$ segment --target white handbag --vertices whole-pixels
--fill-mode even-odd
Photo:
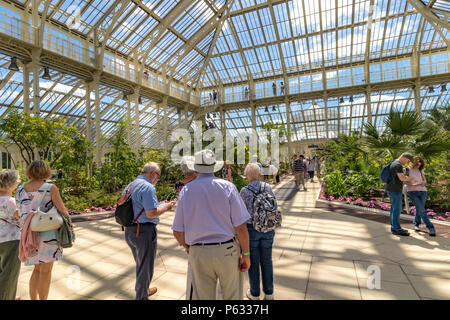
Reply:
[[[55,207],[54,207],[47,212],[43,212],[38,209],[31,221],[31,230],[36,232],[40,232],[52,230],[59,229],[63,223],[63,219],[62,218]]]
[[[49,188],[47,188],[43,195],[41,203],[31,221],[30,226],[32,231],[39,232],[47,231],[52,230],[59,229],[63,223],[63,220],[54,205],[48,212],[44,212],[40,211],[40,208],[47,192],[48,192]]]

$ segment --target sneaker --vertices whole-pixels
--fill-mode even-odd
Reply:
[[[420,231],[420,230],[419,226],[414,226],[414,230],[416,231]]]
[[[432,236],[436,236],[436,233],[435,228],[430,228],[429,231],[429,235]]]
[[[250,289],[248,289],[246,293],[247,298],[250,300],[259,300],[259,297],[256,297],[251,294]]]
[[[399,229],[397,230],[391,229],[391,233],[395,235],[405,236],[409,236],[409,232],[407,230],[403,229]]]
[[[265,293],[264,300],[274,300],[274,294],[268,294],[270,295],[266,294]]]

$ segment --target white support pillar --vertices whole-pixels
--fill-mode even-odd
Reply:
[[[255,133],[256,130],[256,111],[255,106],[253,102],[250,102],[251,110],[251,114],[252,128]]]
[[[164,114],[163,125],[163,137],[164,149],[167,153],[169,148],[168,143],[168,107],[167,103],[168,97],[166,96],[164,96],[163,101]]]
[[[189,130],[189,126],[188,113],[188,105],[186,104],[184,108],[184,123],[185,121],[184,125],[185,129]]]
[[[135,152],[137,153],[141,145],[141,141],[140,126],[140,118],[139,103],[140,87],[136,87],[135,90],[134,98],[135,112],[135,132],[136,136],[135,143]]]
[[[162,133],[161,126],[160,115],[161,107],[161,103],[159,103],[157,104],[156,119],[157,123],[156,121],[157,131],[156,129],[157,137],[157,148],[160,149],[161,149],[161,131]]]
[[[372,118],[371,101],[371,90],[370,86],[371,85],[367,86],[367,89],[365,93],[366,98],[367,112],[367,120],[369,124],[373,124]]]
[[[33,50],[32,59],[32,63],[31,63],[33,71],[33,113],[37,116],[39,116],[40,112],[40,89],[39,85],[40,73],[40,51],[38,50]]]
[[[414,90],[414,94],[415,110],[421,118],[422,116],[422,109],[420,95],[421,80],[420,77],[420,56],[419,51],[416,46],[413,48],[413,52],[411,58],[412,72],[414,77],[416,78],[413,90]]]
[[[292,151],[291,132],[291,128],[290,109],[290,101],[287,99],[285,99],[286,111],[286,127],[287,131],[288,149],[288,161],[290,161],[292,156]]]
[[[127,107],[127,119],[128,123],[127,130],[127,143],[130,147],[131,145],[131,123],[132,125],[131,116],[131,104],[128,98],[126,103]]]
[[[224,141],[225,144],[226,140],[225,141],[226,134],[226,128],[225,113],[222,106],[220,108],[220,112],[221,130]]]
[[[420,79],[416,79],[414,87],[414,94],[415,110],[417,114],[418,114],[421,119],[422,116],[422,110],[420,92],[421,83]]]
[[[99,82],[100,76],[98,73],[94,75],[93,89],[95,90],[95,135],[96,147],[95,156],[97,167],[101,167],[101,146],[100,117],[100,103]]]
[[[91,101],[90,97],[91,89],[91,85],[89,82],[85,82],[85,106],[86,112],[85,117],[86,115],[86,138],[88,142],[92,142],[92,124]],[[88,177],[92,177],[92,164],[87,164],[87,173]]]
[[[85,84],[85,98],[86,118],[86,137],[89,142],[92,142],[92,121],[91,100],[90,96],[91,92],[91,85],[88,81]]]
[[[30,113],[30,98],[29,100],[30,92],[30,84],[29,80],[30,68],[28,64],[23,64],[23,96],[24,112],[26,113]]]

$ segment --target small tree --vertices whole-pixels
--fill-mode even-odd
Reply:
[[[2,136],[0,143],[4,145],[8,143],[14,144],[18,147],[21,157],[28,166],[34,159],[38,158],[48,161],[51,167],[64,155],[68,155],[72,154],[71,158],[79,161],[79,154],[75,154],[80,144],[84,146],[84,137],[75,127],[66,125],[65,119],[57,118],[46,119],[33,116],[27,113],[21,113],[14,109],[5,119],[0,122],[0,132]]]
[[[114,150],[108,154],[108,158],[104,161],[103,165],[98,169],[97,174],[98,179],[105,190],[109,192],[113,192],[117,191],[125,185],[133,180],[139,172],[137,160],[135,155],[126,141],[127,137],[127,129],[131,122],[122,117],[117,123],[115,132],[111,135],[107,141],[109,145]]]

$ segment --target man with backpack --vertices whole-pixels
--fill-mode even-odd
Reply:
[[[122,195],[126,195],[131,198],[134,217],[132,226],[125,226],[125,239],[131,250],[136,263],[136,283],[135,287],[136,293],[136,300],[148,300],[148,296],[156,293],[157,287],[148,289],[153,276],[157,245],[157,233],[156,226],[159,222],[159,216],[164,213],[172,209],[173,201],[159,207],[154,185],[156,184],[161,174],[158,164],[151,162],[145,164],[140,174],[124,191]]]
[[[417,178],[406,176],[403,171],[403,166],[415,161],[413,155],[409,153],[403,153],[400,157],[383,167],[380,173],[380,178],[386,185],[385,189],[390,199],[390,214],[391,230],[392,234],[404,236],[409,236],[409,232],[406,230],[401,228],[400,223],[400,216],[402,209],[402,197],[403,183],[408,181],[417,182]]]
[[[259,300],[260,292],[260,267],[261,269],[264,296],[264,300],[274,300],[272,252],[272,247],[275,233],[274,229],[281,226],[281,214],[278,210],[276,198],[269,184],[265,183],[260,180],[259,167],[255,164],[249,163],[245,170],[245,175],[249,183],[246,187],[242,188],[240,194],[244,202],[251,217],[247,222],[247,227],[250,239],[250,268],[248,272],[249,277],[250,287],[247,291],[246,295],[251,300]]]

